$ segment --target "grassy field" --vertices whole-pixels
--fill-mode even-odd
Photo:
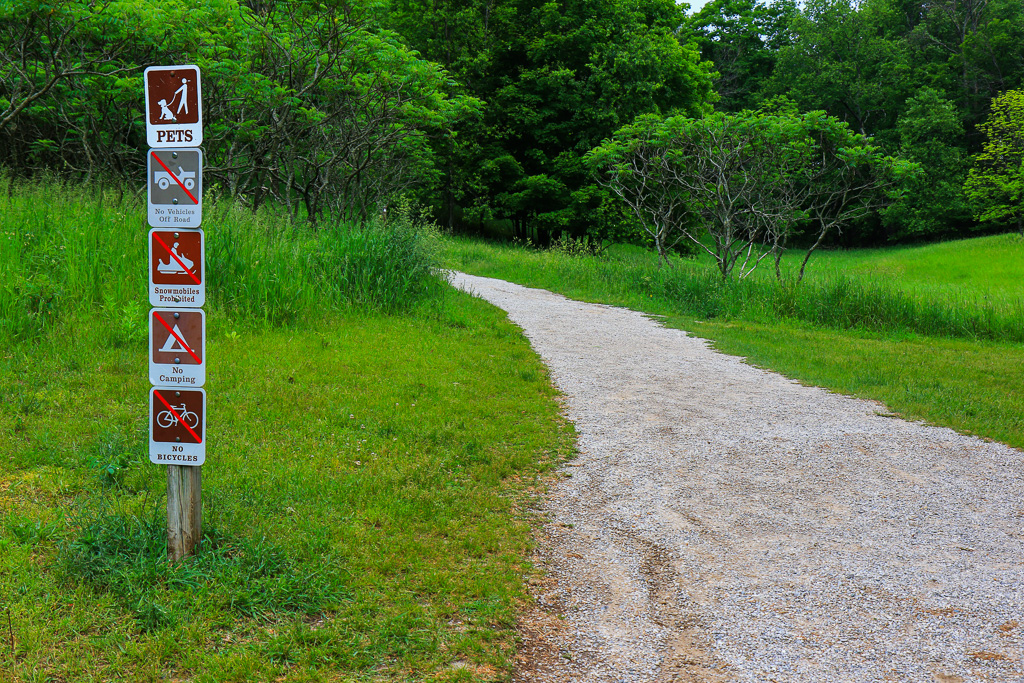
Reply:
[[[1024,240],[1014,233],[918,246],[876,249],[817,252],[807,266],[812,276],[827,273],[848,273],[875,278],[887,278],[898,279],[901,287],[909,290],[930,291],[941,297],[945,292],[966,293],[1005,299],[1024,298]]]
[[[493,681],[506,676],[514,648],[514,622],[529,567],[529,506],[553,465],[572,454],[574,439],[543,367],[520,333],[500,312],[431,278],[430,241],[389,242],[390,231],[353,233],[332,253],[308,253],[320,237],[229,209],[208,231],[208,252],[233,248],[237,264],[266,265],[265,277],[247,274],[242,283],[270,311],[260,311],[241,288],[213,294],[208,310],[208,455],[203,471],[204,535],[198,555],[172,567],[165,562],[165,468],[148,463],[145,292],[138,235],[147,233],[139,206],[106,194],[100,209],[96,197],[63,189],[22,188],[26,193],[0,205],[0,225],[8,241],[0,268],[21,280],[0,301],[13,314],[0,362],[0,681]],[[422,265],[427,275],[417,282],[397,277]],[[90,284],[111,280],[110,293]]]
[[[804,284],[777,285],[769,272],[742,284],[722,285],[706,261],[676,260],[674,269],[659,268],[653,254],[637,248],[615,247],[602,257],[578,256],[451,238],[447,241],[448,264],[453,268],[553,290],[577,299],[620,305],[664,316],[667,323],[712,341],[717,348],[809,384],[880,401],[899,414],[1024,447],[1024,372],[1024,321],[1019,278],[1024,248],[1015,234],[925,247],[853,252],[825,252],[815,259]]]
[[[137,196],[43,184],[20,187],[0,200],[0,572],[0,681],[494,681],[507,677],[530,540],[529,505],[555,464],[572,454],[574,439],[541,362],[500,311],[445,286],[432,274],[442,249],[450,266],[658,314],[732,352],[810,383],[884,400],[894,411],[1024,446],[1021,325],[1016,243],[978,240],[960,245],[962,258],[990,268],[983,280],[971,266],[960,284],[930,274],[954,273],[955,249],[921,257],[918,250],[825,254],[801,289],[775,286],[767,277],[736,287],[721,285],[701,262],[681,261],[669,271],[644,250],[617,248],[601,259],[438,238],[414,220],[315,232],[226,204],[209,203],[207,263],[211,275],[208,332],[209,453],[204,473],[205,534],[199,555],[173,567],[165,563],[164,469],[147,462],[144,218]]]

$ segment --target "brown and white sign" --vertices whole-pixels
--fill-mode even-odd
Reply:
[[[155,387],[150,392],[150,460],[155,464],[201,466],[205,460],[206,395],[204,389],[183,389]]]
[[[150,347],[150,381],[152,385],[196,387],[205,384],[206,373],[205,356],[205,312],[200,309],[153,309],[150,313],[149,325]]]
[[[197,308],[205,304],[205,247],[203,230],[185,229],[177,230],[163,229],[152,229],[149,233],[149,292],[150,304],[155,307]]]
[[[202,153],[200,149],[178,148],[173,149],[149,150],[147,192],[149,225],[153,227],[199,228],[202,217]]]
[[[144,73],[145,88],[147,140],[150,147],[163,148],[183,146],[196,147],[202,144],[202,118],[199,68],[194,65],[148,67]]]

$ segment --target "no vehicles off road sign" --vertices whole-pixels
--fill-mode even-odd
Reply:
[[[200,88],[200,70],[194,65],[148,67],[144,73],[145,89],[147,140],[150,147],[163,148],[182,146],[194,147],[202,144],[202,118]]]
[[[150,392],[150,460],[155,464],[201,466],[205,460],[206,395],[204,389],[183,389],[155,387]]]
[[[150,150],[148,158],[148,222],[151,227],[167,227],[198,228],[202,218],[202,151],[192,148]]]
[[[152,385],[198,387],[205,384],[206,366],[204,362],[205,352],[205,312],[200,309],[155,309],[150,312],[149,328],[150,346],[150,381]]]
[[[202,307],[205,302],[205,261],[204,234],[202,230],[180,230],[152,229],[149,233],[149,292],[150,304],[155,307],[194,308]]]

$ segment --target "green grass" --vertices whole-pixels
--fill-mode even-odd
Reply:
[[[517,329],[493,308],[464,294],[448,293],[439,315],[328,315],[316,329],[255,330],[236,335],[222,315],[211,321],[208,455],[202,478],[206,532],[200,554],[175,568],[166,564],[163,514],[164,468],[147,462],[145,350],[139,345],[106,346],[100,325],[81,319],[70,336],[8,350],[0,367],[0,452],[4,460],[0,482],[0,616],[12,615],[15,651],[0,637],[0,680],[193,680],[197,681],[496,680],[509,668],[516,606],[523,600],[530,526],[519,509],[543,472],[572,452],[573,433],[561,417],[545,370]]]
[[[166,561],[165,468],[148,462],[145,239],[147,229],[137,196],[43,183],[15,186],[13,195],[0,197],[0,606],[0,681],[489,681],[506,679],[515,645],[515,614],[523,599],[531,526],[527,508],[553,466],[572,453],[574,440],[541,362],[501,312],[446,285],[437,275],[436,243],[430,229],[405,218],[375,225],[316,231],[207,199],[208,375],[207,461],[203,469],[204,533],[197,555],[171,567]]]
[[[437,261],[431,229],[418,224],[401,211],[386,224],[338,225],[316,230],[304,224],[294,226],[268,208],[256,214],[232,203],[204,197],[208,310],[224,311],[245,324],[273,326],[315,320],[326,310],[404,311],[435,299],[441,283],[432,275]],[[145,196],[97,186],[81,187],[52,182],[14,183],[12,194],[0,194],[0,344],[27,341],[58,329],[64,319],[82,313],[105,316],[110,330],[126,342],[147,332],[132,321],[142,321],[148,309]],[[9,184],[0,171],[0,185]]]
[[[812,276],[825,273],[848,273],[876,278],[897,278],[902,288],[923,291],[931,290],[939,295],[951,291],[1003,298],[1024,297],[1024,240],[1014,233],[945,242],[921,246],[876,249],[816,252],[809,264],[809,272]]]
[[[539,251],[455,238],[446,240],[449,267],[548,289],[582,300],[612,304],[665,316],[668,323],[713,341],[716,347],[809,384],[881,401],[900,414],[1024,447],[1024,381],[1019,369],[1024,363],[1024,313],[1019,296],[1020,238],[1009,235],[912,249],[825,253],[800,286],[775,284],[769,272],[740,284],[722,284],[705,260],[676,260],[674,269],[658,268],[655,256],[638,248],[614,247],[603,257],[571,256],[553,251]],[[990,273],[976,282],[957,284],[959,270],[950,266],[959,248],[968,264],[988,264]],[[900,268],[917,275],[893,277],[891,269]]]
[[[779,283],[767,268],[746,279],[723,281],[706,260],[673,259],[673,268],[660,268],[647,251],[619,245],[602,257],[572,256],[554,250],[546,252],[448,239],[451,265],[478,273],[512,273],[539,286],[553,288],[571,295],[630,306],[640,304],[657,306],[660,313],[685,313],[700,318],[741,319],[769,323],[785,320],[803,322],[835,329],[910,333],[961,338],[1024,342],[1024,299],[999,295],[990,298],[969,292],[924,292],[904,289],[892,278],[861,276],[831,269],[796,284],[790,277]]]

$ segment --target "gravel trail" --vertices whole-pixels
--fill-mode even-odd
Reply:
[[[1006,446],[891,417],[883,405],[804,386],[711,350],[705,342],[626,309],[576,302],[550,292],[453,272],[452,283],[505,309],[549,367],[579,434],[579,454],[543,502],[546,519],[537,553],[548,575],[533,588],[537,604],[520,623],[523,643],[512,680],[519,682],[767,681],[1024,681],[1024,454]]]

